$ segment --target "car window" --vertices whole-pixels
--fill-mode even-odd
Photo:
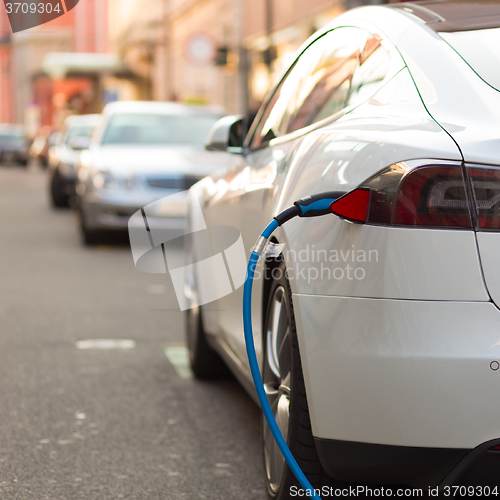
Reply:
[[[347,27],[345,28],[338,28],[327,34],[311,47],[308,56],[312,63],[305,79],[295,95],[295,100],[291,103],[290,112],[291,117],[287,129],[287,134],[316,123],[333,115],[345,108],[348,97],[353,76],[359,64],[361,55],[368,36],[367,32],[358,28]]]
[[[68,146],[72,140],[76,137],[90,137],[94,129],[94,125],[75,125],[70,127],[66,135],[64,143]]]
[[[363,29],[347,27],[334,29],[317,40],[305,50],[291,68],[276,90],[268,103],[253,137],[252,146],[256,147],[275,138],[294,131],[333,115],[345,106],[350,87],[350,83],[368,36]]]
[[[381,85],[389,70],[390,64],[390,56],[382,46],[380,37],[377,35],[371,35],[366,44],[361,57],[359,67],[357,68],[352,81],[351,88],[347,104],[348,106],[360,104],[374,95]]]
[[[310,63],[306,57],[300,57],[290,69],[288,73],[276,89],[271,99],[267,104],[253,137],[252,146],[257,147],[285,133],[287,128],[289,116],[289,106],[296,90],[305,76]]]
[[[120,144],[147,144],[151,145],[176,144],[180,145],[185,144],[203,146],[213,125],[220,117],[216,115],[180,115],[153,113],[116,113],[109,118],[101,143],[105,145]]]
[[[15,132],[0,132],[0,147],[23,147],[26,141],[24,134]]]

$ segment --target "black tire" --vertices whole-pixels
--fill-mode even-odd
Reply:
[[[282,261],[273,271],[274,280],[271,286],[266,312],[263,334],[265,341],[264,346],[263,379],[270,404],[287,443],[298,464],[314,488],[329,487],[335,486],[335,482],[324,470],[319,460],[313,438],[295,324],[290,285],[287,278],[285,265]],[[282,500],[293,498],[291,487],[301,487],[283,458],[276,444],[265,419],[263,419],[262,432],[264,459],[265,481],[269,497],[275,500]],[[290,416],[285,426],[286,415]],[[281,304],[278,310],[278,300]]]
[[[196,378],[203,380],[221,378],[226,378],[229,374],[229,370],[220,357],[207,342],[206,335],[203,328],[203,324],[201,314],[201,308],[197,306],[190,309],[185,312],[185,331],[189,354],[190,366]]]
[[[64,185],[57,171],[55,171],[51,178],[50,185],[50,194],[52,206],[56,208],[68,208],[70,205],[70,198],[64,191]]]
[[[102,242],[103,238],[102,234],[100,232],[86,229],[84,229],[86,228],[82,229],[82,239],[85,246],[93,246],[98,245]]]
[[[85,246],[94,246],[100,244],[103,240],[104,236],[102,231],[89,229],[85,222],[85,218],[81,209],[81,207],[78,212],[80,223],[80,231],[83,242]]]

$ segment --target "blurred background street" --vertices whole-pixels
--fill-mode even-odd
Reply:
[[[165,350],[183,344],[182,314],[166,276],[141,274],[135,270],[128,245],[116,240],[111,245],[86,248],[81,245],[72,212],[55,212],[49,207],[44,172],[33,166],[27,171],[14,167],[0,168],[0,277],[0,395],[0,496],[3,500],[80,498],[85,499],[218,499],[223,498],[262,499],[265,495],[261,477],[260,417],[257,407],[235,381],[207,383],[186,379],[186,367],[175,367],[166,357]],[[99,339],[132,339],[137,347],[129,350],[84,350],[76,348],[78,340]]]
[[[397,3],[398,0],[214,0],[83,0],[76,2],[76,6],[65,15],[34,28],[13,34],[4,8],[0,9],[0,123],[24,123],[31,140],[42,131],[59,128],[68,114],[100,113],[105,104],[118,100],[148,100],[220,105],[230,114],[254,115],[271,85],[293,59],[294,54],[310,35],[347,9],[366,4]]]

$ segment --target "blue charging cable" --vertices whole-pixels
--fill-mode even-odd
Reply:
[[[302,217],[316,217],[332,213],[330,207],[333,202],[345,193],[341,192],[330,192],[308,197],[298,201],[291,207],[285,210],[275,217],[262,233],[249,259],[244,287],[243,304],[243,311],[244,333],[249,364],[254,383],[264,416],[275,439],[288,465],[302,487],[309,495],[313,499],[321,500],[300,468],[287,445],[275,419],[266,394],[257,359],[253,337],[251,310],[251,304],[253,280],[257,263],[265,248],[270,237],[277,228],[289,220],[297,216]]]

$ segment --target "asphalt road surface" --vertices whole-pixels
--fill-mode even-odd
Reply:
[[[123,243],[87,249],[81,244],[73,212],[52,210],[47,199],[47,174],[34,166],[27,170],[17,167],[0,167],[0,496],[1,500],[139,499],[215,499],[262,500],[266,497],[262,477],[263,468],[260,441],[260,414],[255,404],[234,380],[204,383],[191,379],[183,364],[183,318],[167,276],[142,274],[135,269],[129,247]],[[134,349],[81,349],[96,346],[78,342],[96,339],[123,339],[135,342]],[[111,347],[132,347],[131,342]]]

